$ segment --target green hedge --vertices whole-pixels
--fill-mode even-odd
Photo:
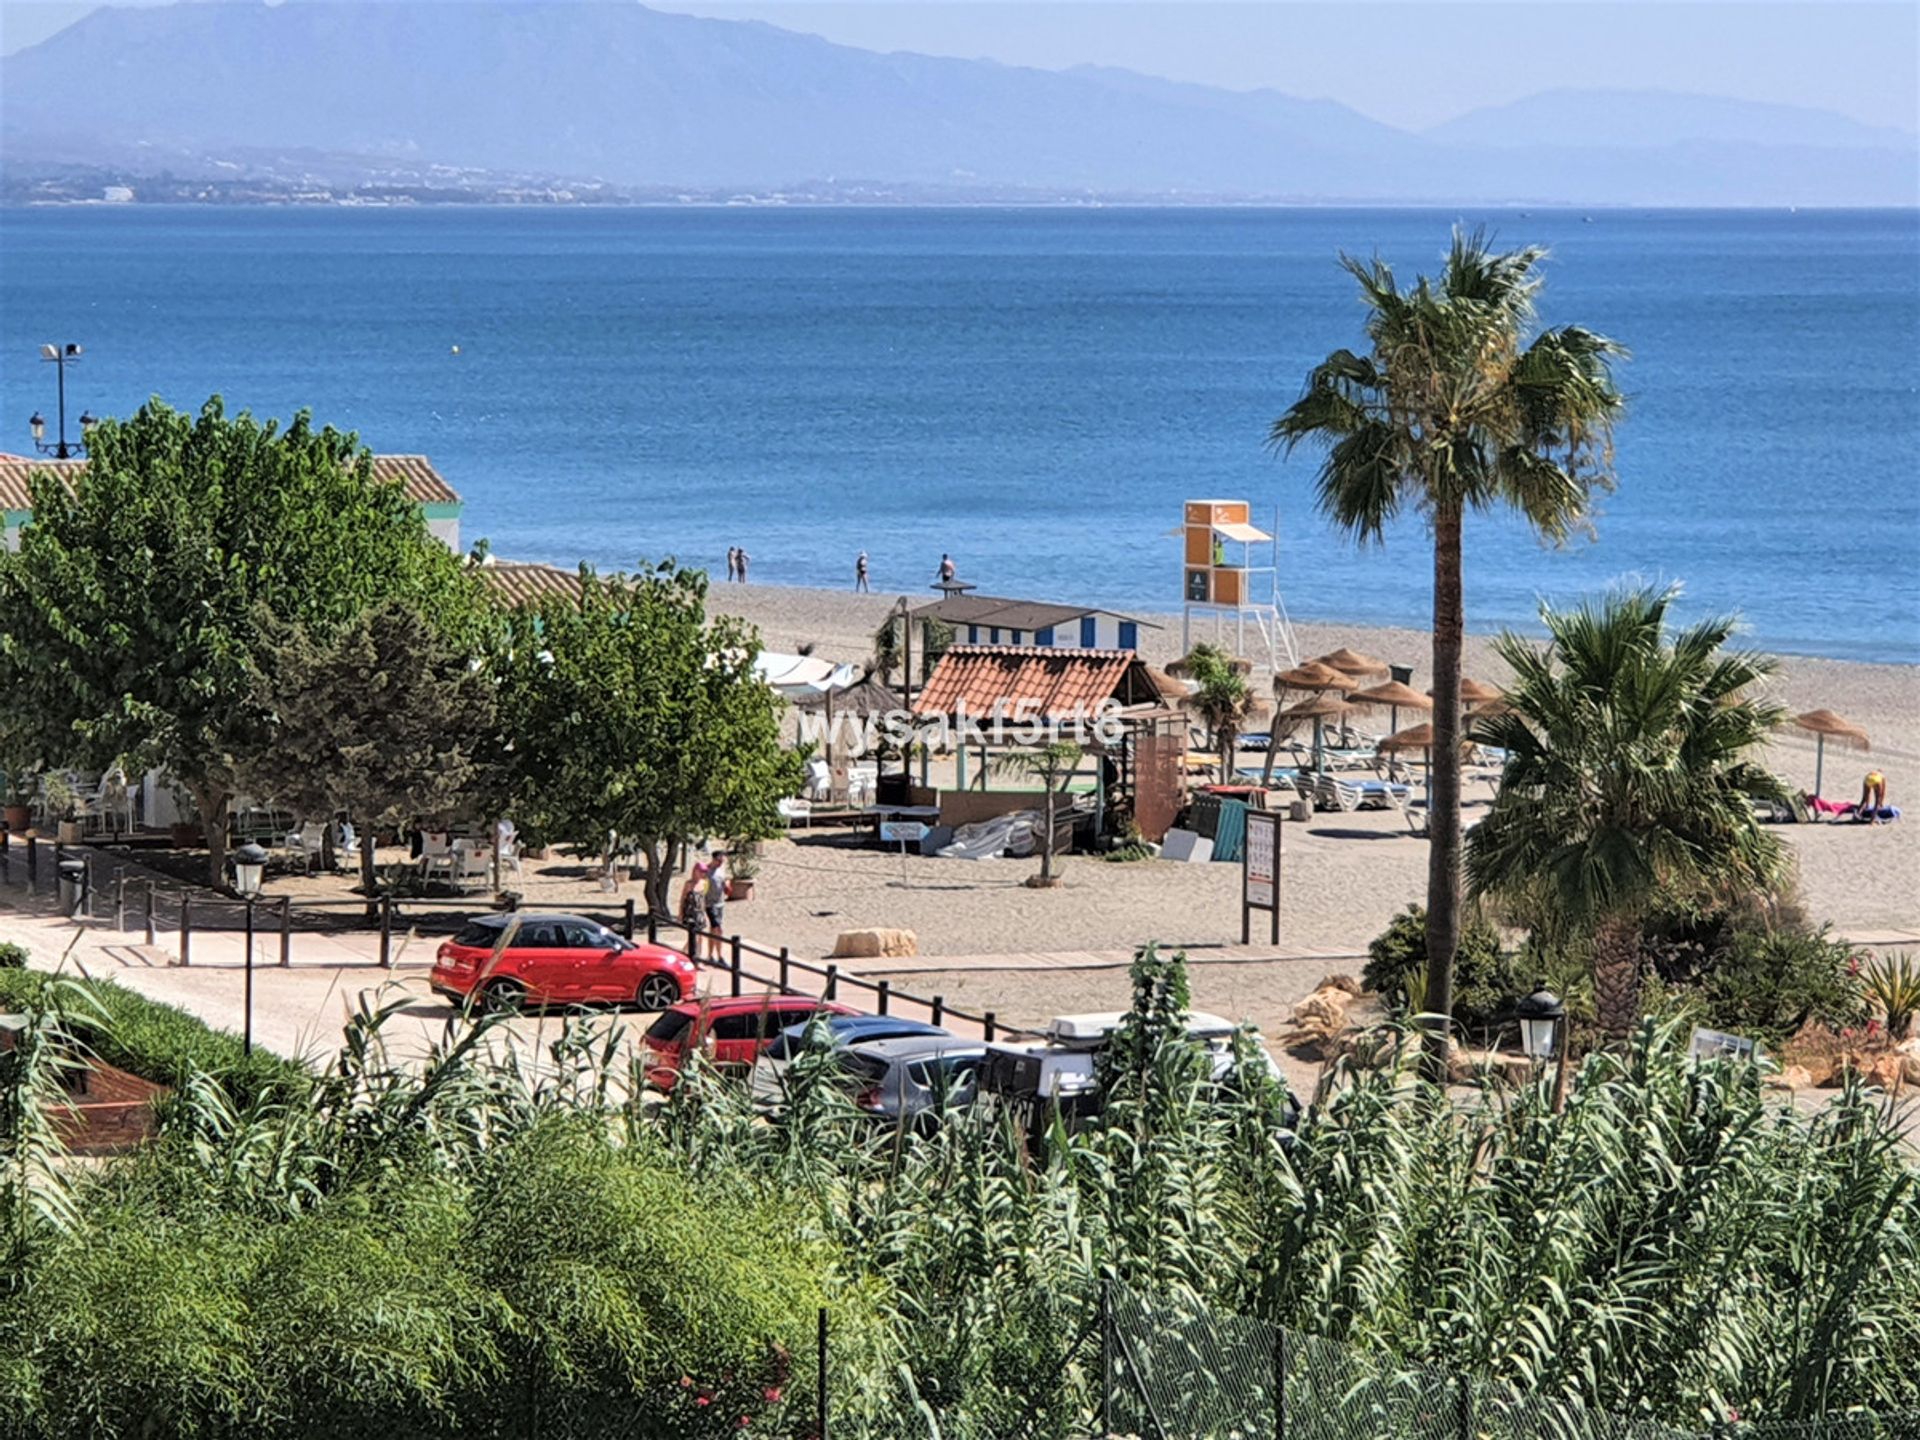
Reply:
[[[246,1105],[266,1091],[288,1086],[303,1088],[313,1079],[307,1067],[257,1048],[251,1057],[244,1056],[241,1038],[227,1031],[216,1031],[196,1017],[176,1007],[150,999],[109,980],[68,978],[89,996],[94,1012],[76,1015],[73,1022],[87,1043],[104,1062],[159,1084],[177,1086],[191,1069],[219,1077],[236,1105]],[[52,975],[41,971],[0,969],[0,1011],[34,1006]]]

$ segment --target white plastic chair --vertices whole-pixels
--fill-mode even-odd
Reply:
[[[491,867],[489,850],[477,842],[462,840],[453,843],[451,857],[450,882],[456,890],[464,891],[469,882],[476,881],[484,888],[489,880]]]
[[[849,768],[847,804],[857,808],[873,805],[877,793],[878,763],[853,765]]]
[[[423,836],[423,847],[419,862],[424,881],[431,881],[436,871],[444,871],[450,883],[454,873],[454,858],[448,835],[444,832],[429,832]]]

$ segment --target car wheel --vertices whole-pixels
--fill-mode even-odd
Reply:
[[[488,1009],[494,1011],[517,1011],[525,1007],[527,1000],[527,990],[521,982],[510,979],[499,979],[489,984],[485,992],[485,1000]]]
[[[644,1011],[664,1011],[682,999],[679,983],[673,977],[663,974],[656,974],[645,979],[639,988],[637,999],[638,1008]]]

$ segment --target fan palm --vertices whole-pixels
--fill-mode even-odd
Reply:
[[[1270,428],[1270,443],[1285,452],[1309,440],[1327,451],[1317,482],[1319,508],[1360,543],[1383,541],[1388,524],[1410,507],[1425,517],[1433,536],[1433,725],[1435,733],[1427,910],[1431,980],[1424,1008],[1436,1019],[1427,1039],[1430,1073],[1438,1074],[1444,1060],[1461,902],[1460,774],[1463,520],[1467,512],[1505,506],[1520,512],[1542,536],[1559,542],[1589,519],[1592,492],[1612,486],[1611,425],[1623,405],[1610,371],[1621,346],[1578,326],[1544,330],[1529,341],[1542,248],[1493,253],[1482,234],[1456,231],[1442,275],[1402,291],[1386,264],[1341,257],[1363,292],[1368,353],[1338,350],[1311,371],[1301,398]]]
[[[1198,687],[1182,702],[1206,725],[1213,750],[1220,756],[1222,779],[1230,775],[1234,748],[1243,723],[1255,712],[1259,702],[1247,679],[1252,666],[1246,661],[1232,658],[1210,643],[1197,644],[1187,656],[1167,667],[1168,673],[1176,678],[1192,680]]]
[[[1552,643],[1545,651],[1509,632],[1496,645],[1515,673],[1505,710],[1474,721],[1473,738],[1505,749],[1509,759],[1491,811],[1467,838],[1466,870],[1474,897],[1532,895],[1564,924],[1593,936],[1596,1009],[1607,1033],[1623,1037],[1638,1019],[1641,921],[1655,899],[1694,900],[1739,887],[1769,887],[1778,879],[1782,848],[1756,822],[1752,799],[1777,795],[1780,783],[1751,757],[1785,713],[1747,693],[1775,668],[1769,657],[1724,649],[1734,626],[1726,618],[1706,621],[1668,637],[1666,623],[1675,591],[1636,590],[1570,611],[1542,610]]]

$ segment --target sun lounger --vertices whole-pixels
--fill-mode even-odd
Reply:
[[[1319,809],[1346,812],[1367,808],[1403,811],[1410,791],[1408,786],[1377,779],[1348,779],[1326,774],[1319,777],[1314,788],[1314,799]]]

